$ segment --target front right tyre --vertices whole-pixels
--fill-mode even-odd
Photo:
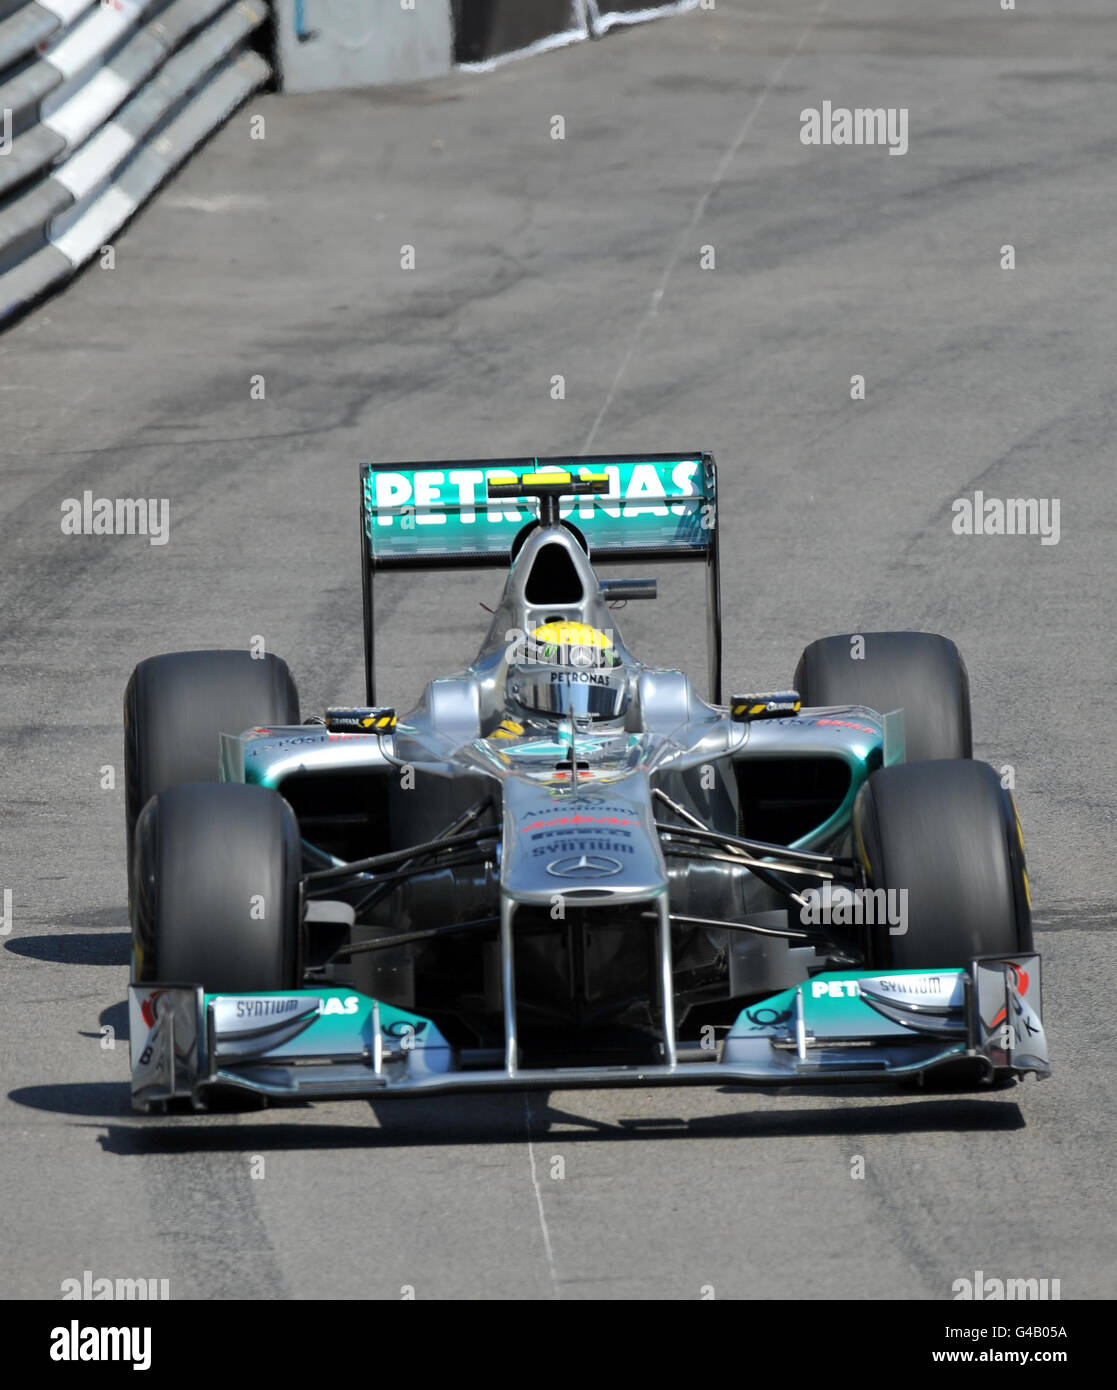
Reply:
[[[287,802],[272,789],[239,783],[185,783],[165,789],[147,801],[136,824],[133,870],[133,983],[201,984],[207,993],[234,993],[292,989],[298,986],[298,885],[301,868],[301,847],[296,817]]]

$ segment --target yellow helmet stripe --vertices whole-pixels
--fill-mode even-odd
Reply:
[[[588,646],[611,650],[613,643],[608,634],[594,627],[572,621],[563,621],[544,624],[534,630],[532,636],[538,641],[555,645]]]

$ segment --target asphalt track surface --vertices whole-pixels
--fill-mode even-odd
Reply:
[[[1,883],[12,891],[12,928],[0,956],[0,1171],[5,1175],[3,1296],[55,1297],[67,1276],[167,1277],[174,1297],[449,1297],[733,1297],[950,1299],[954,1280],[974,1273],[1060,1278],[1063,1298],[1114,1296],[1114,721],[1113,263],[1117,262],[1113,8],[1108,0],[1033,0],[1017,14],[951,0],[927,6],[890,0],[719,0],[716,11],[691,13],[573,49],[407,90],[255,99],[118,239],[115,271],[94,268],[0,339]],[[896,626],[942,631],[958,640],[972,671],[977,756],[1013,769],[1029,850],[1055,1077],[997,1093],[625,1091],[309,1107],[151,1122],[130,1113],[125,1039],[127,962],[120,697],[132,664],[155,651],[265,640],[293,664],[307,711],[361,695],[357,461],[579,452],[587,449],[713,449],[721,465],[728,684],[778,687],[815,635]],[[386,694],[406,707],[431,675],[467,657],[497,579],[417,580],[389,596]],[[909,152],[801,145],[799,110],[833,104],[910,108]],[[89,488],[96,496],[169,498],[171,541],[61,535],[60,504]],[[1061,499],[1061,538],[954,536],[950,503],[974,493]],[[637,650],[699,663],[697,594],[682,582],[624,624]],[[266,139],[249,139],[251,115],[266,116]],[[999,268],[1003,244],[1016,245],[1017,269]],[[401,245],[416,247],[416,269],[400,270]],[[868,398],[850,400],[850,376],[861,373]]]

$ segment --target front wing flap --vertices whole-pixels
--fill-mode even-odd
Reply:
[[[984,1080],[1030,1072],[1042,1078],[1051,1073],[1042,1021],[1040,957],[1031,955],[975,958],[966,969],[825,972],[743,1010],[720,1047],[711,1044],[708,1060],[680,1060],[673,1065],[593,1066],[523,1070],[489,1054],[468,1054],[451,1047],[432,1021],[341,987],[258,994],[213,995],[192,984],[129,987],[132,1102],[140,1110],[157,1110],[178,1097],[202,1108],[212,1087],[233,1087],[276,1098],[348,1098],[455,1091],[703,1084],[744,1085],[847,1083],[922,1075],[968,1058]]]

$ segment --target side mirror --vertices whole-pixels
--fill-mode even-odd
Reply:
[[[729,703],[731,719],[735,722],[750,722],[757,720],[798,716],[801,706],[800,694],[795,690],[780,692],[751,693],[732,696]]]
[[[331,707],[326,710],[325,721],[326,729],[374,735],[394,732],[397,720],[396,711],[391,707],[378,706],[376,707]]]

